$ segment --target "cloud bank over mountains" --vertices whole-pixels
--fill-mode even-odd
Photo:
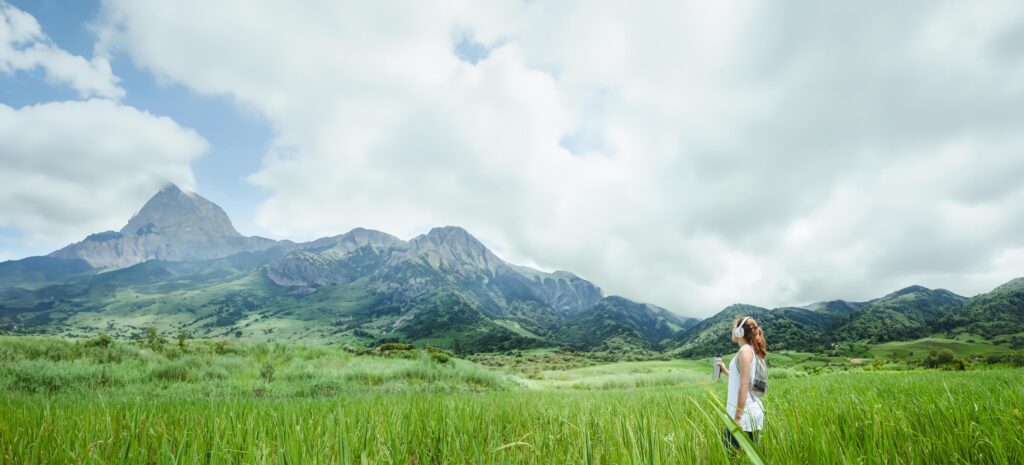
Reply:
[[[274,137],[259,169],[246,178],[269,193],[259,206],[259,234],[300,239],[336,234],[362,225],[411,237],[436,225],[456,224],[471,230],[508,261],[574,270],[614,293],[702,316],[737,300],[779,306],[836,297],[859,299],[915,282],[970,295],[1024,273],[1024,134],[1024,8],[1014,2],[948,3],[912,2],[886,6],[885,14],[861,5],[748,2],[622,4],[613,2],[446,2],[442,3],[322,2],[284,9],[276,2],[105,1],[94,26],[97,36],[95,67],[120,58],[200,95],[226,97],[269,122]],[[189,162],[206,151],[202,136],[152,115],[118,106],[116,90],[94,91],[110,114],[132,113],[140,126],[153,125],[154,135],[124,142],[124,154],[134,150],[140,166],[124,165],[145,180],[170,172],[181,185],[190,183]],[[24,218],[0,218],[0,225],[42,233],[45,229]],[[68,216],[47,215],[46,232],[74,222]],[[144,195],[138,181],[131,187],[110,186],[110,192],[132,188],[131,205]],[[23,148],[25,154],[60,152],[59,148]],[[47,199],[53,205],[74,195],[69,191]],[[102,127],[85,130],[104,141]]]

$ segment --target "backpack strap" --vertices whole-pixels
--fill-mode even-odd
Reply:
[[[754,361],[755,375],[751,377],[750,381],[750,385],[748,388],[748,397],[759,405],[764,412],[764,406],[760,399],[757,396],[753,395],[753,389],[756,378],[756,374],[758,370],[758,363],[764,363],[764,360],[759,358],[755,353],[754,357]]]

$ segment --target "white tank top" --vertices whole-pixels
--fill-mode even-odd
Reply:
[[[747,398],[744,407],[744,413],[742,419],[742,427],[743,431],[759,431],[763,428],[764,416],[763,408],[760,402],[748,390]],[[740,372],[737,368],[739,353],[745,347],[751,347],[748,345],[743,345],[731,361],[729,367],[727,409],[730,418],[734,418],[735,416],[738,399],[740,383]],[[749,368],[750,378],[752,381],[755,375],[757,354],[753,354]]]

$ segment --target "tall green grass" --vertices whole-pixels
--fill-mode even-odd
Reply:
[[[54,394],[4,393],[0,400],[0,464],[112,464],[119,463],[194,464],[342,464],[352,463],[421,464],[618,464],[735,463],[746,459],[725,451],[721,443],[722,423],[707,390],[722,398],[724,383],[661,388],[594,391],[517,389],[473,392],[404,391],[376,393],[371,390],[323,398],[144,396],[132,390],[110,390],[94,395],[59,391]],[[978,463],[1015,464],[1024,462],[1021,426],[1024,422],[1024,370],[1003,369],[961,372],[853,372],[774,381],[765,403],[768,420],[758,451],[767,463],[786,464]],[[389,376],[420,378],[397,367]]]
[[[190,341],[184,349],[171,344],[155,348],[128,342],[101,343],[44,338],[0,338],[0,464],[241,463],[602,464],[736,463],[748,458],[725,451],[720,441],[724,423],[716,406],[724,396],[725,382],[709,383],[709,366],[705,361],[652,361],[604,364],[560,370],[545,369],[529,380],[459,359],[436,358],[423,351],[403,351],[389,355],[356,355],[336,347]],[[1024,463],[1020,424],[1024,418],[1023,370],[852,372],[808,376],[801,371],[775,367],[770,395],[765,399],[768,421],[758,452],[766,463],[848,464],[897,463]]]
[[[86,341],[71,341],[53,338],[0,338],[0,391],[8,395],[45,394],[122,396],[127,393],[148,396],[211,397],[247,397],[255,393],[262,397],[332,397],[347,393],[368,392],[430,391],[434,392],[500,390],[515,388],[520,384],[513,377],[461,360],[440,362],[425,351],[406,352],[395,356],[357,356],[335,347],[270,344],[229,344],[207,341],[192,342],[184,349],[170,345],[158,351],[135,343],[116,342],[104,347],[93,346]]]

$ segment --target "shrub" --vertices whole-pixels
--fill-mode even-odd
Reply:
[[[944,368],[963,369],[967,366],[964,361],[957,358],[954,352],[948,349],[940,349],[942,350],[933,351],[921,362],[925,367],[932,368]]]
[[[1024,351],[1018,351],[1013,354],[1009,356],[1010,363],[1017,367],[1021,367],[1024,366]]]
[[[267,362],[263,364],[260,373],[260,377],[267,382],[272,382],[274,377],[275,371],[273,364]]]
[[[7,370],[10,378],[9,386],[11,390],[27,393],[55,393],[67,387],[71,384],[69,377],[59,370],[53,370],[51,365],[30,363],[14,366]]]
[[[985,362],[992,365],[1002,363],[1006,361],[1003,355],[996,354],[992,354],[985,357]]]
[[[80,364],[64,362],[29,361],[10,365],[0,371],[0,378],[7,381],[6,389],[30,394],[41,393],[51,394],[70,389],[86,389],[124,384],[121,380],[111,375],[107,370]]]
[[[414,350],[415,346],[411,344],[407,344],[396,342],[388,342],[380,345],[376,348],[379,352],[398,351],[407,351]]]
[[[448,363],[450,359],[448,355],[442,352],[430,352],[429,354],[432,360],[439,363]]]
[[[177,341],[179,349],[183,351],[187,349],[187,341],[189,337],[189,333],[184,329],[179,329],[177,333]]]
[[[349,345],[345,345],[342,349],[346,352],[351,353],[357,355],[364,355],[369,353],[370,351],[369,349],[358,347],[354,347]]]
[[[112,339],[108,334],[102,333],[86,341],[84,345],[91,348],[93,347],[106,349],[112,344]]]
[[[146,329],[143,345],[151,349],[156,352],[161,352],[167,341],[164,337],[161,336],[155,327],[150,327]]]
[[[232,353],[236,353],[235,349],[231,346],[230,341],[222,339],[214,342],[213,345],[213,349],[216,354],[221,355]]]

